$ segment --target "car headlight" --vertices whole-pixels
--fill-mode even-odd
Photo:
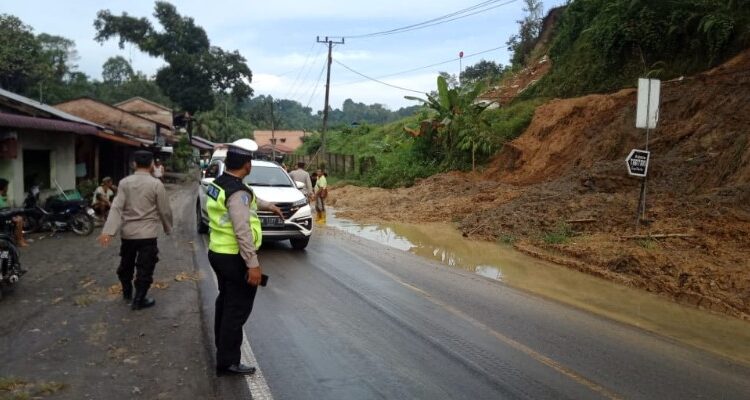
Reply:
[[[297,201],[292,204],[292,207],[295,208],[300,208],[306,205],[308,205],[308,200],[305,198],[302,199]]]

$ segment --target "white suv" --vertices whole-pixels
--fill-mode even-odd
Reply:
[[[289,239],[292,247],[299,250],[303,249],[307,246],[313,230],[312,212],[306,196],[299,189],[305,185],[298,182],[294,182],[284,169],[275,163],[265,161],[253,160],[251,173],[242,181],[250,186],[259,199],[276,204],[282,211],[284,215],[284,220],[270,212],[259,211],[263,236],[263,240],[279,241]],[[224,172],[224,159],[226,155],[226,150],[216,150],[201,182],[196,206],[197,224],[198,232],[202,234],[209,233],[208,218],[206,208],[206,191],[209,184]]]

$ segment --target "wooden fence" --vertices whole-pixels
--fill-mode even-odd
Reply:
[[[307,164],[307,169],[311,169],[321,168],[330,174],[340,177],[348,177],[359,176],[365,173],[374,166],[374,159],[371,157],[361,157],[358,159],[355,155],[350,155],[331,153],[327,153],[324,158],[320,154],[310,155],[304,155],[290,154],[286,156],[284,162],[294,167],[298,162],[302,161]]]

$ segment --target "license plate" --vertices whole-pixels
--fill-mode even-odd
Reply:
[[[282,227],[284,226],[284,222],[281,218],[277,217],[260,217],[262,227]]]
[[[95,215],[95,211],[93,209],[89,208],[86,211],[89,216],[94,217]]]
[[[9,257],[9,251],[0,251],[0,259],[8,259]]]

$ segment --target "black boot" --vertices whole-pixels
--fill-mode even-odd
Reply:
[[[136,288],[135,295],[131,307],[132,310],[138,310],[151,307],[155,305],[155,300],[151,298],[146,297],[148,289]]]
[[[121,282],[123,299],[127,301],[131,301],[133,296],[133,286],[132,282]]]

